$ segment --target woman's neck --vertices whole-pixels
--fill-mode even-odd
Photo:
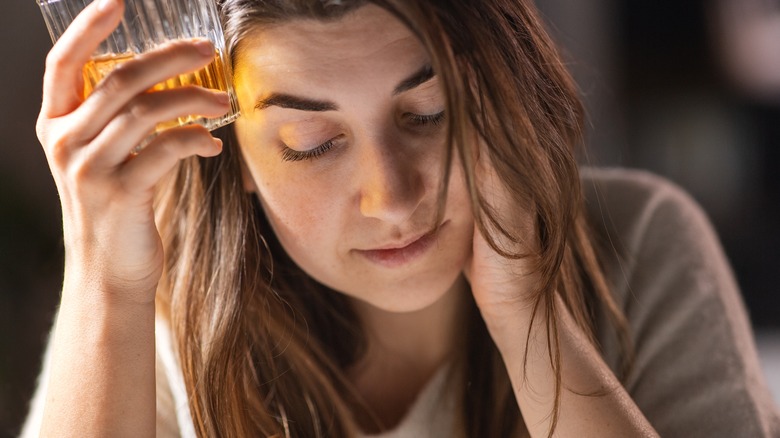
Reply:
[[[367,338],[367,350],[365,355],[347,371],[347,376],[382,425],[371,425],[375,422],[358,421],[366,432],[375,432],[395,426],[401,419],[420,391],[438,369],[452,358],[452,354],[459,342],[466,318],[467,304],[467,285],[462,276],[440,299],[428,307],[414,312],[402,313],[385,311],[364,302],[355,300],[353,306],[361,322]]]

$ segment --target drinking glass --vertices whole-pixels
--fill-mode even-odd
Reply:
[[[179,75],[155,85],[150,92],[185,86],[194,85],[224,91],[229,95],[231,110],[221,117],[209,118],[193,115],[158,124],[154,133],[141,144],[147,143],[157,132],[173,127],[196,123],[212,130],[232,122],[240,115],[232,80],[232,69],[215,0],[125,0],[125,13],[118,27],[98,48],[83,69],[85,98],[90,94],[101,80],[114,69],[138,55],[172,41],[186,39],[209,39],[215,48],[214,59],[209,65],[197,71]],[[53,42],[57,41],[76,16],[94,0],[37,0]]]

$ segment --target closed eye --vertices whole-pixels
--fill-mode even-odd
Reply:
[[[327,152],[335,146],[337,141],[345,136],[340,135],[321,144],[314,148],[302,151],[296,150],[284,145],[281,155],[283,161],[290,162],[295,162],[299,161],[312,160],[319,157]],[[405,118],[413,125],[422,127],[427,126],[437,126],[443,123],[446,117],[445,110],[435,114],[423,115],[411,113],[404,114]]]
[[[422,115],[411,113],[404,114],[406,117],[412,124],[421,126],[428,125],[438,125],[442,123],[445,119],[445,110],[435,114],[427,115]]]
[[[334,147],[337,140],[341,139],[344,135],[340,135],[325,142],[314,148],[303,151],[299,151],[288,147],[289,146],[284,145],[281,155],[283,161],[292,162],[308,160],[314,159],[322,155]]]

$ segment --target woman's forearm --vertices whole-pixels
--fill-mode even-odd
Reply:
[[[100,286],[81,281],[66,281],[53,339],[51,370],[48,383],[41,436],[76,436],[147,437],[155,434],[155,389],[154,304],[130,302],[116,299],[115,291],[101,290]]]
[[[126,62],[108,74],[94,92],[84,97],[83,67],[91,61],[97,47],[116,29],[124,15],[124,1],[108,0],[89,3],[64,32],[47,56],[42,104],[36,128],[61,199],[66,263],[62,302],[51,343],[50,372],[41,430],[44,436],[153,436],[155,432],[155,383],[154,308],[155,290],[163,271],[163,249],[153,209],[157,184],[184,158],[195,155],[212,156],[219,154],[223,145],[199,124],[169,129],[149,141],[140,154],[131,153],[160,123],[192,113],[212,118],[225,113],[231,106],[226,94],[195,86],[149,92],[152,87],[171,77],[201,69],[214,60],[214,46],[203,39],[187,39],[160,46]]]
[[[555,302],[558,313],[558,327],[560,347],[561,381],[560,409],[555,430],[555,436],[600,437],[655,437],[657,434],[595,348],[587,339],[559,299]],[[530,308],[502,309],[501,315],[483,315],[505,362],[522,415],[532,437],[547,437],[552,425],[556,378],[550,359],[547,340],[548,333],[543,312],[538,314],[533,326],[529,328]],[[526,347],[528,356],[525,362]]]

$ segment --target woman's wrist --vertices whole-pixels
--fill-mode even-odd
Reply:
[[[509,350],[517,350],[524,351],[529,332],[535,328],[542,327],[548,313],[541,302],[534,315],[534,303],[529,300],[525,301],[518,300],[511,302],[506,302],[499,305],[481,306],[480,312],[492,339],[502,354]]]
[[[86,300],[90,303],[101,303],[114,307],[153,306],[158,284],[162,273],[157,264],[152,264],[131,274],[127,272],[118,272],[117,267],[113,266],[110,256],[100,257],[94,256],[90,257],[76,256],[71,252],[66,252],[62,299]]]

